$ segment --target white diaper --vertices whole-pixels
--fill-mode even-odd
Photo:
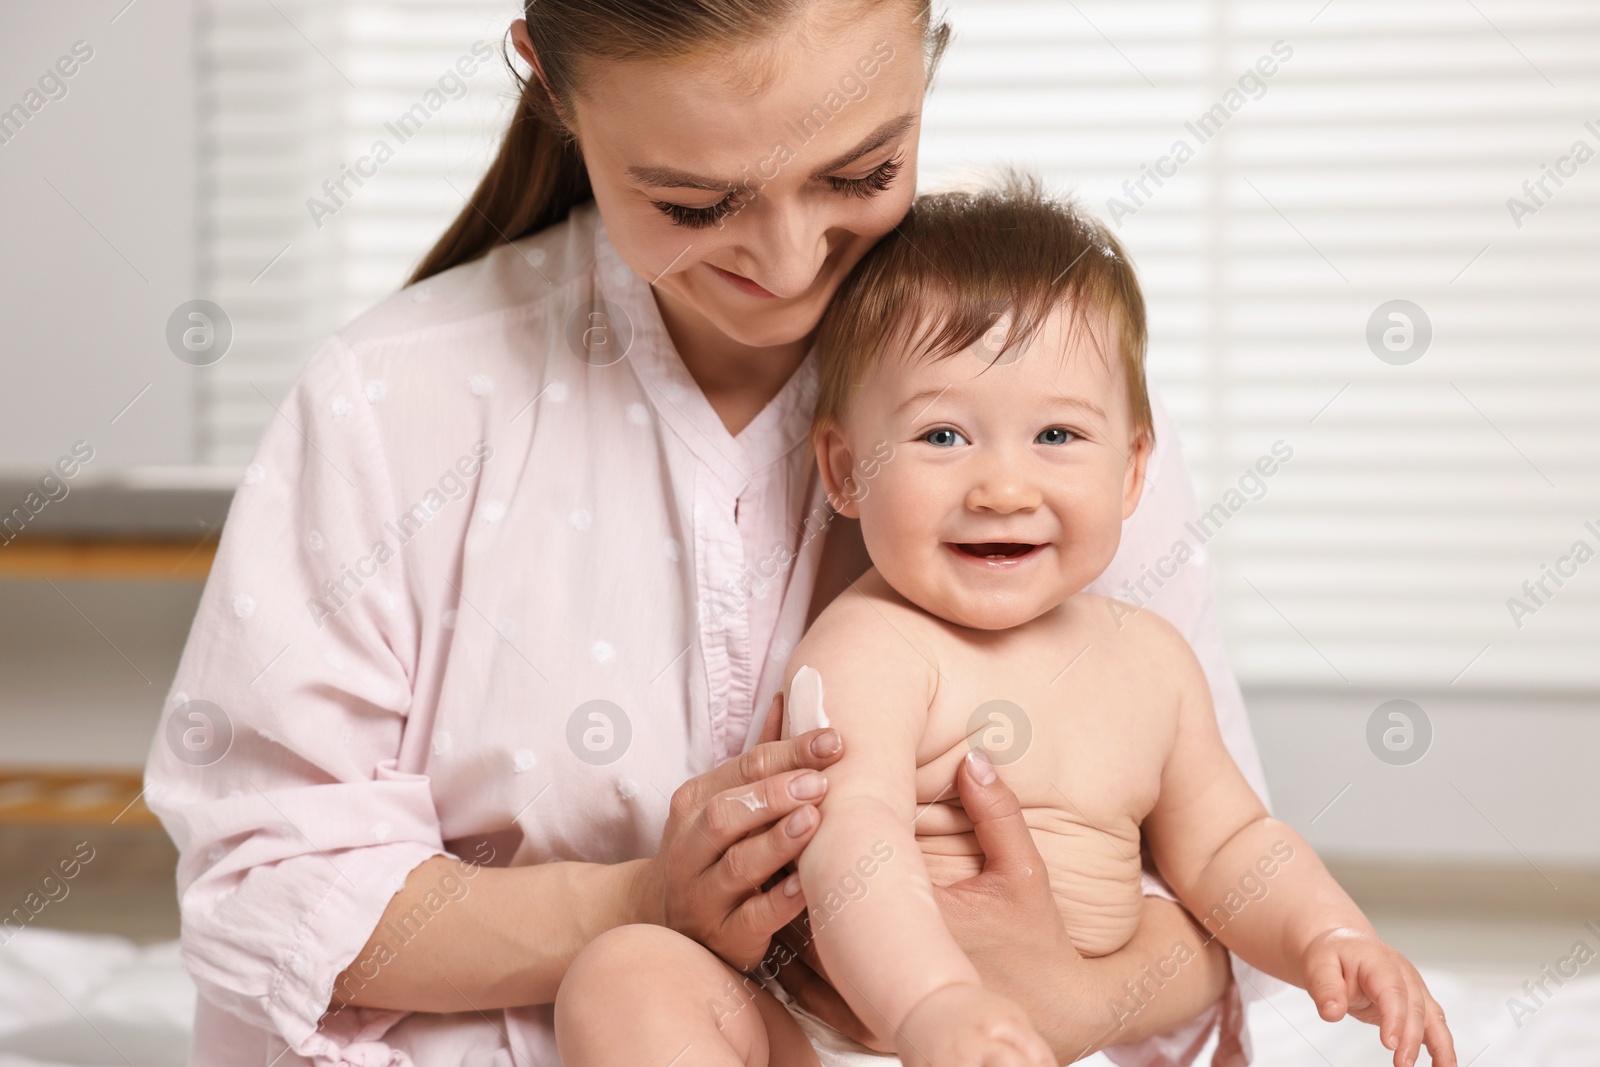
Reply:
[[[816,1052],[822,1067],[897,1067],[901,1062],[896,1055],[876,1052],[857,1042],[800,1006],[776,980],[764,983],[765,987],[782,1003],[799,1024]]]

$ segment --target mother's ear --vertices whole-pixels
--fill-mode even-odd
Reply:
[[[515,49],[520,57],[528,63],[534,75],[548,88],[548,82],[533,46],[525,19],[517,19],[511,23],[511,38]]]
[[[1154,446],[1153,430],[1147,428],[1138,430],[1129,453],[1129,460],[1125,473],[1123,493],[1123,519],[1130,517],[1136,508],[1142,495],[1149,458]]]
[[[512,21],[510,33],[513,45],[517,53],[530,66],[532,76],[544,89],[556,114],[566,123],[566,117],[552,89],[529,34],[525,18]]]
[[[842,516],[853,519],[859,518],[858,502],[861,495],[859,477],[854,469],[855,459],[836,421],[826,420],[818,425],[813,433],[813,442],[818,466],[830,505]]]

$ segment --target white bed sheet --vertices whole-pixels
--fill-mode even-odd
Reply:
[[[177,941],[141,947],[123,938],[28,928],[0,947],[0,1067],[182,1067],[187,1061],[195,991],[181,965]],[[1531,1004],[1520,988],[1522,981],[1539,978],[1537,972],[1470,975],[1425,968],[1424,975],[1450,1017],[1463,1067],[1600,1067],[1600,975],[1582,974],[1566,983],[1518,1027],[1506,1003],[1514,994]],[[1349,1020],[1331,1026],[1321,1021],[1304,992],[1293,989],[1250,1007],[1255,1063],[1264,1067],[1380,1067],[1389,1061],[1372,1028]],[[1083,1062],[1103,1067],[1110,1062],[1097,1055]]]

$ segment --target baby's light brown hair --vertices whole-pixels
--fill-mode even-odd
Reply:
[[[815,418],[817,428],[839,421],[877,361],[894,350],[921,359],[942,359],[974,348],[1005,314],[1012,318],[1003,346],[984,345],[975,351],[1001,362],[1013,351],[1024,352],[1053,310],[1066,304],[1073,318],[1073,333],[1098,347],[1095,330],[1086,328],[1091,314],[1109,314],[1124,375],[1134,436],[1154,434],[1143,365],[1147,342],[1145,305],[1134,269],[1120,243],[1101,221],[1082,211],[1074,202],[1048,196],[1035,178],[1011,174],[996,189],[919,197],[902,223],[869,251],[842,285],[821,322],[816,343],[820,386]]]

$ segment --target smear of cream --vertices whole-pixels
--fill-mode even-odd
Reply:
[[[756,790],[752,789],[749,793],[734,796],[730,799],[737,801],[745,805],[749,811],[754,812],[766,809],[767,805]]]
[[[784,706],[789,725],[789,736],[795,736],[817,729],[828,727],[830,723],[823,706],[823,687],[820,673],[808,665],[803,665],[796,671]]]

